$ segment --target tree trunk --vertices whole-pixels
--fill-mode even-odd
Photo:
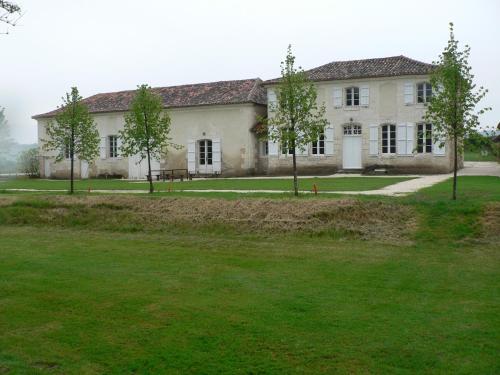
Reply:
[[[292,153],[293,159],[293,168],[294,186],[294,195],[297,196],[298,196],[298,182],[297,173],[296,156],[296,152],[295,145],[293,145],[293,155]]]
[[[152,173],[151,169],[150,152],[149,146],[148,145],[147,150],[148,166],[148,170],[149,182],[150,186],[149,193],[153,193],[154,192],[153,181]]]
[[[454,135],[454,167],[453,186],[453,200],[456,200],[457,198],[456,194],[457,190],[457,180],[458,160],[458,146],[457,137],[458,136]]]

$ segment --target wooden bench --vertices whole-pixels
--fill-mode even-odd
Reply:
[[[159,170],[152,170],[151,172],[153,176],[156,176],[157,181],[163,180],[162,181],[164,182],[168,180],[174,181],[176,179],[180,179],[180,181],[183,181],[185,177],[187,180],[192,180],[192,174],[189,173],[187,169],[161,169]],[[151,176],[149,174],[147,177],[149,182],[151,180]]]

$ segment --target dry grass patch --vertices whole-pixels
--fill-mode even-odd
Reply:
[[[287,233],[296,232],[317,233],[335,231],[362,238],[395,241],[407,240],[416,228],[416,216],[412,207],[394,203],[371,201],[361,201],[354,199],[328,200],[292,200],[250,199],[228,200],[212,198],[174,197],[166,197],[153,199],[125,196],[87,196],[83,197],[49,196],[43,198],[48,204],[43,216],[43,222],[64,222],[65,218],[72,220],[84,219],[88,217],[97,218],[93,226],[106,228],[124,225],[128,228],[134,228],[138,230],[160,230],[170,225],[206,226],[215,225],[229,226],[240,231],[276,233]]]
[[[496,242],[500,241],[500,202],[492,202],[487,204],[485,208],[484,213],[482,217],[482,225],[484,238],[489,241]]]

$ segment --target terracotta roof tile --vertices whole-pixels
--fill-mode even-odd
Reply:
[[[162,97],[165,108],[187,107],[194,106],[211,105],[232,104],[253,103],[266,105],[267,101],[265,91],[261,85],[262,81],[258,79],[237,80],[175,86],[153,88],[153,91],[157,93]],[[88,106],[90,113],[120,112],[128,110],[133,97],[136,91],[134,90],[109,93],[101,93],[84,99],[83,102]],[[49,112],[33,116],[34,119],[53,117],[60,110],[58,109]]]
[[[411,59],[402,55],[400,56],[344,61],[337,61],[326,64],[306,71],[307,76],[314,81],[343,80],[365,78],[386,77],[410,75],[422,75],[429,74],[435,67],[434,65]],[[264,81],[265,84],[271,84],[279,82],[280,78]]]

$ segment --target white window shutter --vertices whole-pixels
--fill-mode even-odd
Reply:
[[[324,131],[325,139],[325,155],[333,155],[334,153],[334,128],[332,124],[326,126]]]
[[[397,154],[401,155],[405,155],[407,154],[406,141],[406,133],[407,127],[406,129],[406,124],[398,124],[396,128],[396,146]]]
[[[212,151],[213,157],[212,155],[213,161],[213,172],[217,174],[221,173],[222,162],[221,157],[222,159],[221,146],[221,140],[218,138],[214,138],[216,139],[212,139]]]
[[[107,137],[101,137],[100,140],[100,158],[102,159],[106,159],[107,155]]]
[[[335,108],[339,108],[342,107],[342,88],[338,87],[334,87],[336,88],[333,88],[333,105]]]
[[[122,150],[121,152],[122,146],[122,140],[120,136],[118,136],[117,139],[117,157],[118,159],[122,159]]]
[[[406,82],[404,85],[404,101],[405,105],[410,105],[414,104],[414,84],[411,82]]]
[[[308,145],[303,145],[304,148],[302,149],[298,147],[296,147],[296,152],[297,156],[307,156],[309,153]],[[297,138],[302,138],[304,134],[301,130],[297,131]]]
[[[413,123],[407,123],[406,126],[406,153],[409,155],[413,154],[414,148],[415,148],[414,143],[414,141],[415,127]]]
[[[193,174],[197,173],[196,172],[196,142],[193,140],[188,140],[187,145],[187,157],[188,173]]]
[[[363,106],[368,107],[369,105],[369,89],[368,85],[364,85],[360,87],[360,105]]]
[[[279,152],[279,147],[278,143],[273,141],[270,138],[268,141],[268,155],[274,156],[278,156]],[[268,132],[274,136],[275,135],[277,131],[276,127],[272,126],[268,128]]]
[[[268,112],[272,112],[276,107],[277,103],[277,98],[276,93],[272,90],[268,89],[267,94],[268,108]]]
[[[379,129],[378,125],[370,125],[369,128],[369,155],[378,155],[379,151],[379,144],[378,139],[379,133]]]
[[[438,134],[434,134],[434,126],[432,129],[433,137],[437,135],[437,138],[433,138],[436,140],[433,143],[433,154],[436,155],[441,156],[445,155],[445,151],[446,145],[444,144],[445,140],[444,136]]]

